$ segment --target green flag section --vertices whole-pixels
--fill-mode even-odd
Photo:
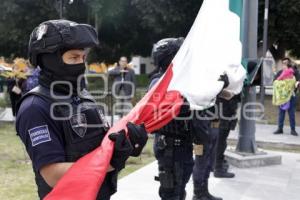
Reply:
[[[242,18],[243,2],[243,0],[230,0],[229,3],[229,7],[231,11],[235,13]]]
[[[244,84],[248,86],[253,85],[261,85],[259,84],[260,78],[260,69],[262,66],[263,59],[250,60],[247,58],[242,58],[241,61],[241,63],[247,71],[247,77],[245,80]],[[243,12],[244,0],[229,0],[229,7],[230,11],[236,14],[240,19],[240,41],[243,42],[244,32],[243,33],[244,28],[243,19]]]
[[[229,7],[230,11],[231,11],[236,14],[240,17],[240,40],[242,43],[243,35],[243,25],[242,20],[243,14],[242,16],[243,12],[243,6],[244,0],[229,0]]]
[[[185,66],[180,68],[174,67],[174,76],[170,84],[170,89],[178,89],[189,102],[192,109],[204,109],[214,104],[214,100],[216,96],[220,91],[222,87],[218,81],[220,75],[225,73],[228,75],[230,84],[226,89],[233,94],[239,94],[242,90],[246,74],[246,69],[241,65],[242,59],[241,24],[241,18],[239,14],[242,12],[242,0],[205,0],[191,30],[186,38],[184,43],[173,61],[173,66]]]

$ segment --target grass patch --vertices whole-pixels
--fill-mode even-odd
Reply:
[[[36,188],[34,180],[34,175],[32,169],[31,163],[26,153],[22,143],[16,134],[13,124],[9,125],[1,125],[0,132],[0,189],[0,199],[11,200],[29,200],[38,199]]]
[[[15,129],[13,124],[0,124],[0,191],[0,199],[7,200],[31,200],[38,199],[31,162],[28,156],[23,144],[19,138],[16,134]],[[146,165],[154,160],[152,148],[153,140],[151,136],[141,156],[136,158],[130,158],[127,162],[126,168],[122,171],[119,177],[123,177]]]
[[[131,157],[127,160],[126,167],[127,168],[123,169],[119,175],[119,178],[125,177],[127,175],[150,163],[154,161],[155,159],[154,155],[153,154],[153,138],[154,137],[150,136],[147,143],[146,147],[144,148],[142,153],[141,156],[137,157]]]

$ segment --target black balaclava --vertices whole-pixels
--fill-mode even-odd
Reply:
[[[72,93],[73,96],[77,95],[77,90],[81,91],[84,87],[82,83],[81,85],[82,79],[78,86],[78,79],[85,71],[85,63],[73,64],[67,64],[63,62],[62,55],[68,50],[60,50],[53,53],[45,54],[40,55],[39,60],[39,64],[41,68],[41,71],[39,79],[39,83],[43,86],[48,88],[56,81],[65,81],[70,82],[73,88]],[[54,92],[58,93],[67,94],[71,93],[69,85],[63,84],[56,84],[53,88]]]

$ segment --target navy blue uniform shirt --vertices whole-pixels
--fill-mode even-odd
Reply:
[[[53,120],[50,115],[50,110],[51,104],[38,96],[32,95],[24,99],[21,105],[17,115],[16,124],[16,130],[21,139],[25,145],[27,151],[32,161],[34,170],[37,172],[45,165],[54,163],[65,162],[65,156],[63,134],[63,129],[62,122],[60,121]]]

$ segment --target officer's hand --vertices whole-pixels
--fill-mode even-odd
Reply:
[[[130,142],[128,138],[126,137],[125,130],[123,130],[117,133],[113,133],[108,136],[110,140],[115,141],[114,152],[110,163],[112,167],[113,167],[118,171],[122,170],[125,166],[126,161],[133,151],[133,147]]]
[[[132,156],[136,157],[140,155],[143,149],[146,144],[148,139],[148,135],[143,124],[141,125],[136,125],[130,122],[127,123],[128,133],[129,139],[131,144],[133,148],[131,155]]]
[[[186,116],[189,117],[191,113],[190,106],[190,105],[186,98],[183,97],[183,102],[184,100],[182,107],[181,105],[180,111],[178,115],[178,116],[182,117]]]
[[[229,85],[229,79],[227,75],[228,74],[224,74],[220,75],[220,76],[218,80],[219,81],[223,81],[224,83],[223,89],[228,87]]]

